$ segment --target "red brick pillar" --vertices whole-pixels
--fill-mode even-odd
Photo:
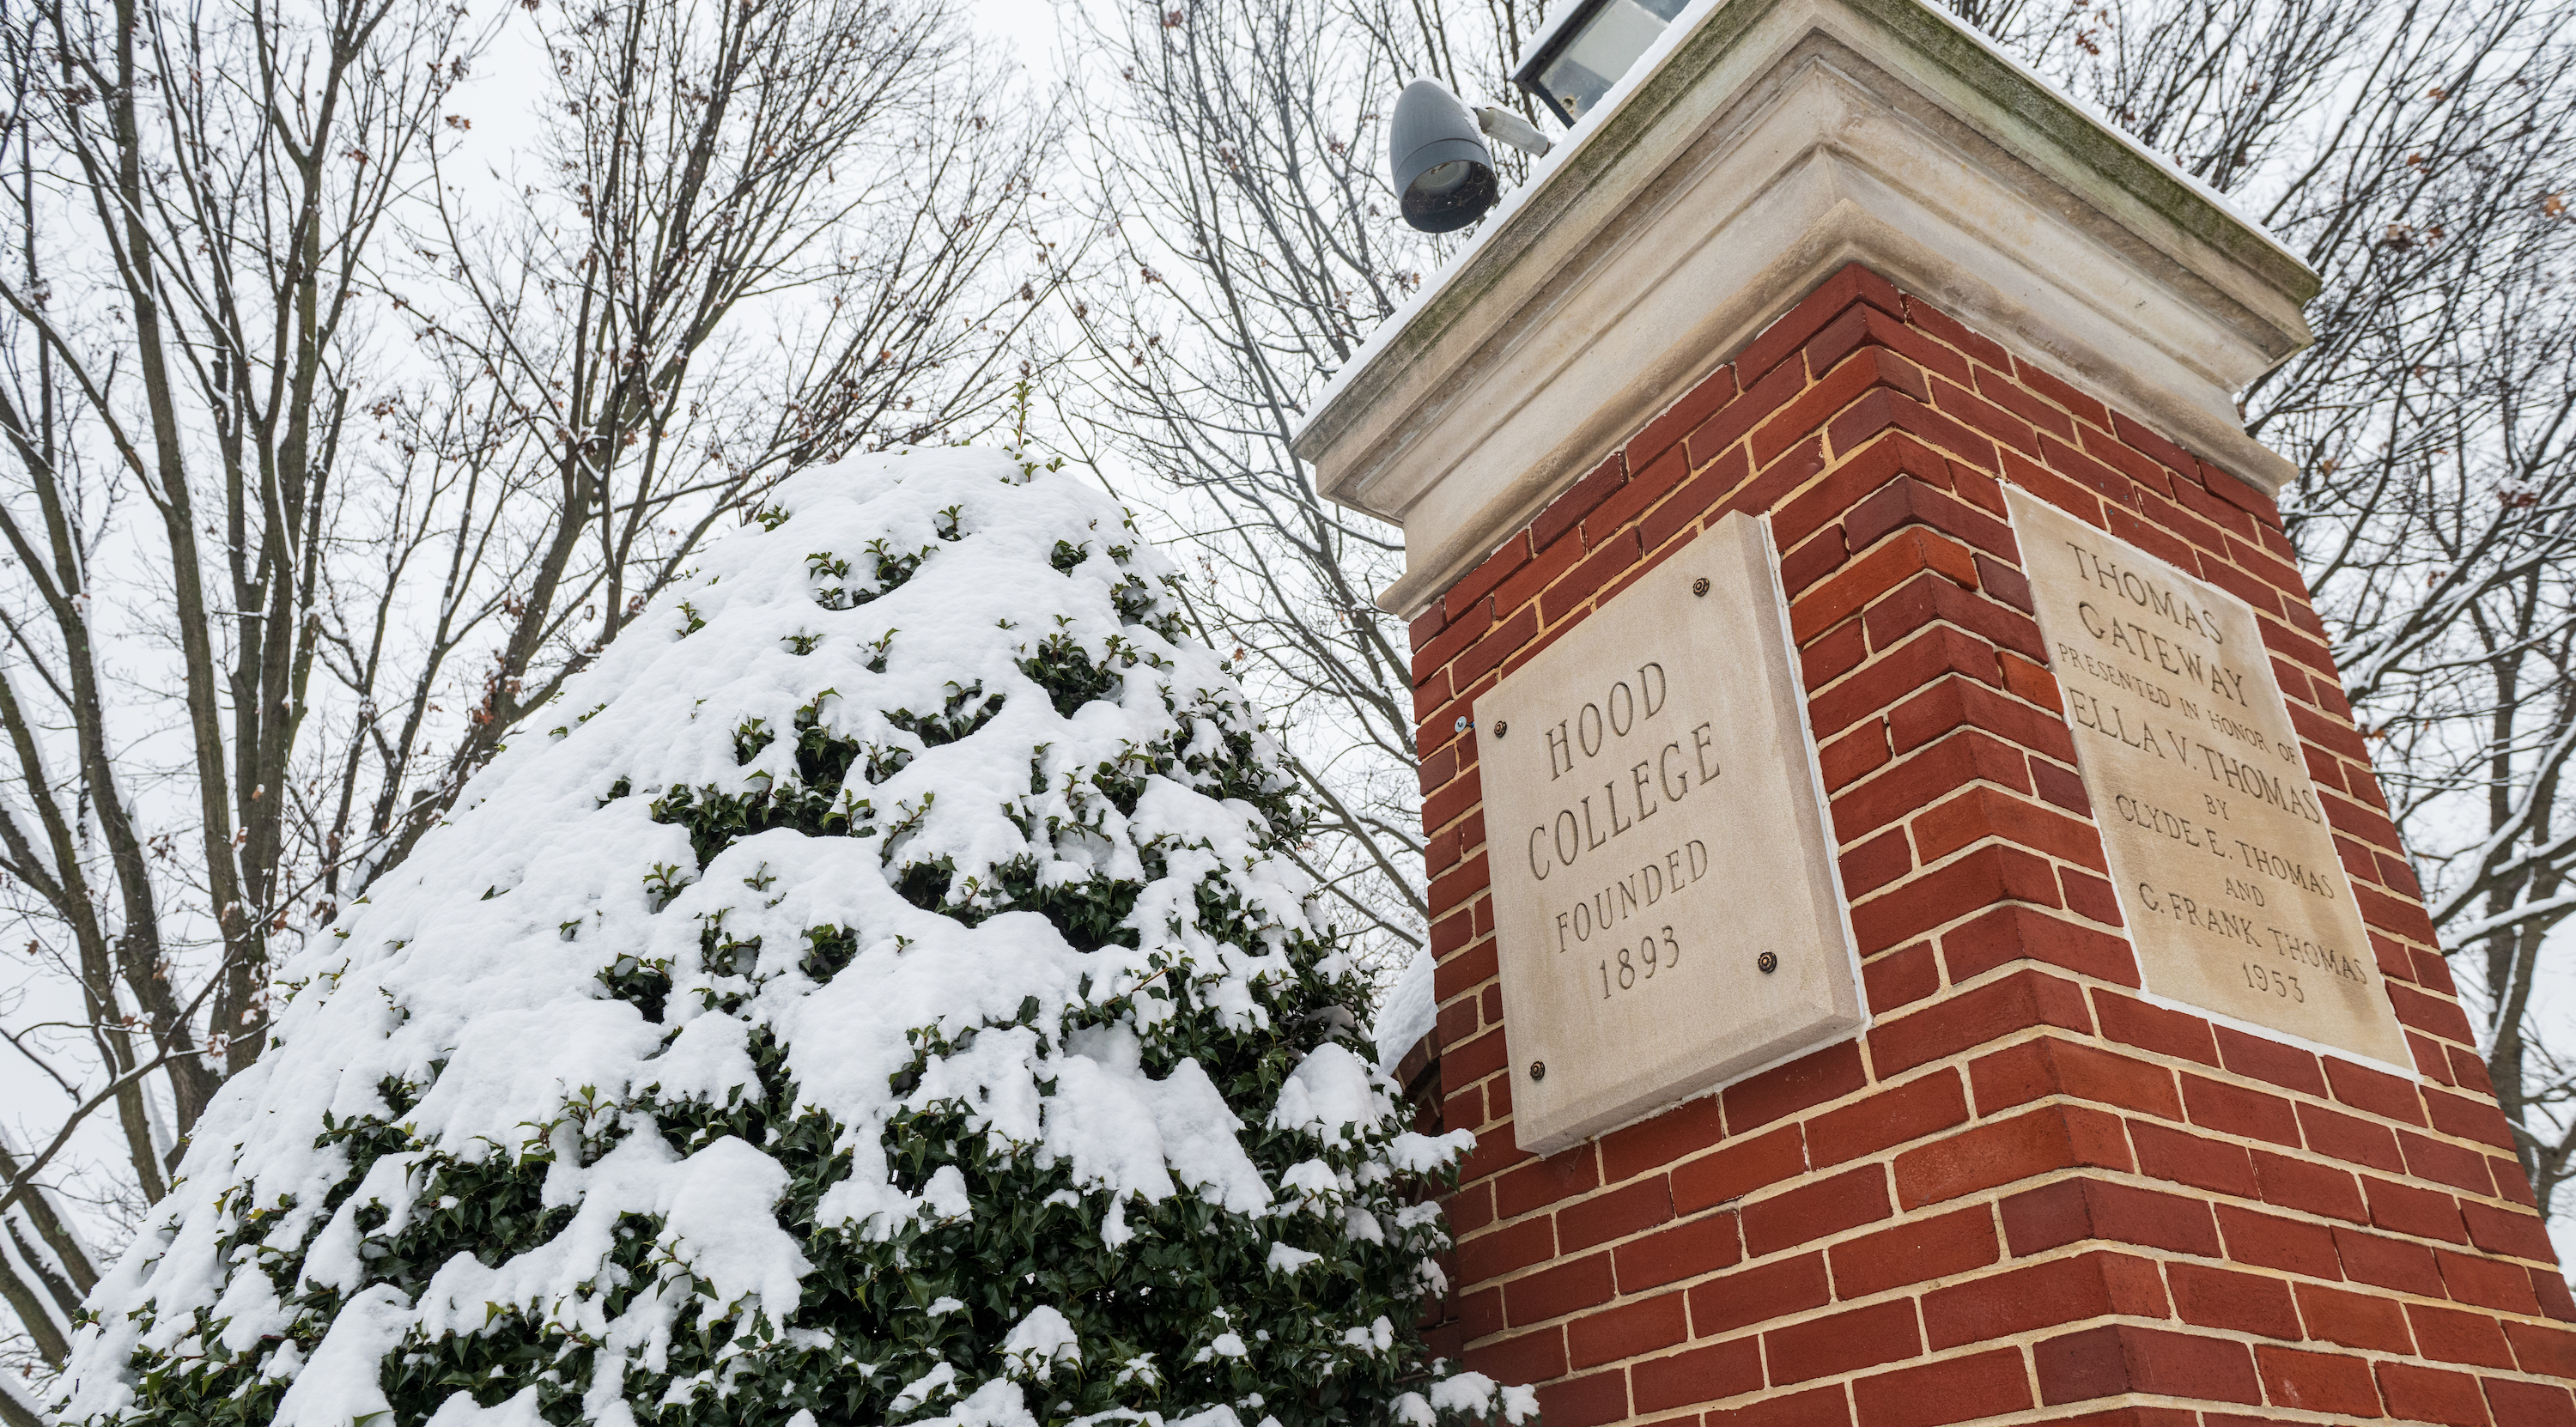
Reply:
[[[1538,1383],[1550,1427],[1633,1421],[1894,1426],[1980,1420],[2162,1424],[2391,1419],[2517,1427],[2576,1422],[2576,1316],[2271,500],[2242,480],[1860,265],[1850,265],[1730,355],[1436,599],[1412,626],[1437,978],[1441,1117],[1481,1139],[1448,1206],[1457,1243],[1448,1351],[1501,1378]],[[1873,1026],[1868,1032],[1542,1160],[1515,1148],[1474,731],[1453,732],[1475,697],[1732,511],[1771,515]],[[2002,492],[2006,482],[2248,600],[2255,608],[2417,1068],[2410,1078],[2222,1026],[2144,999]]]

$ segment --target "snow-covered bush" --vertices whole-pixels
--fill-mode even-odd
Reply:
[[[144,1423],[860,1423],[1407,1423],[1530,1412],[1530,1395],[1429,1363],[1411,1325],[1445,1239],[1417,1188],[1452,1167],[1467,1138],[1411,1134],[1366,1050],[1366,985],[1332,943],[1281,845],[1298,835],[1299,809],[1252,712],[1214,655],[1184,638],[1167,567],[1096,490],[995,453],[943,450],[863,459],[801,475],[530,724],[329,947],[296,960],[270,1049],[202,1121],[165,1216],[102,1287],[74,1362],[69,1418]]]

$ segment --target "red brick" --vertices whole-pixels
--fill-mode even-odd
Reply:
[[[1800,350],[1854,303],[1866,303],[1892,315],[1902,316],[1906,310],[1905,300],[1891,282],[1854,261],[1835,272],[1768,327],[1741,351],[1734,366],[1744,380],[1757,380],[1786,357]]]
[[[1498,1213],[1510,1219],[1569,1197],[1587,1192],[1598,1185],[1597,1158],[1592,1145],[1588,1142],[1579,1147],[1522,1167],[1501,1178],[1496,1185]]]
[[[1536,1390],[1541,1417],[1548,1427],[1592,1427],[1628,1416],[1625,1372],[1613,1370],[1588,1377],[1550,1383]]]
[[[2342,1277],[2339,1258],[2331,1228],[2222,1203],[2215,1207],[2228,1256],[2233,1261],[2331,1280]]]
[[[1741,448],[1718,452],[1702,448],[1694,434],[1688,448],[1697,473],[1647,514],[1639,527],[1647,549],[1659,548],[1699,518],[1708,508],[1741,488],[1751,473],[1750,462]]]
[[[1451,678],[1462,685],[1474,683],[1536,634],[1538,613],[1533,608],[1523,607],[1500,626],[1477,641],[1473,647],[1458,656],[1451,666]]]
[[[2483,1383],[2495,1421],[2508,1427],[2576,1427],[2576,1400],[2565,1385],[2521,1382],[2487,1378]]]
[[[2210,1023],[2202,1018],[2156,1006],[2098,987],[2093,994],[2094,1010],[2101,1019],[2102,1034],[2108,1039],[2152,1051],[2217,1066],[2219,1061]]]
[[[2309,1147],[2319,1154],[2392,1173],[2404,1173],[2404,1165],[2394,1133],[2387,1127],[2358,1117],[2303,1103],[2298,1106],[2299,1119]]]
[[[1989,844],[1888,890],[1851,910],[1852,928],[1864,956],[1903,943],[1946,923],[2000,902],[2020,901],[2053,907],[2057,902],[2056,882],[2046,860],[2008,845]],[[1991,952],[1987,944],[1971,938],[1977,952]],[[1954,981],[1964,977],[1956,965],[1950,969]]]
[[[2513,1256],[2554,1264],[2556,1256],[2543,1221],[2534,1214],[2464,1201],[2460,1206],[2472,1243],[2490,1253]]]
[[[2049,1106],[2006,1120],[1988,1123],[1899,1155],[1894,1164],[1900,1202],[1909,1210],[2047,1172],[2087,1165],[2126,1171],[2131,1163],[2119,1120],[2102,1112],[2071,1106]]]
[[[2502,1328],[2514,1351],[2523,1372],[2576,1380],[2576,1332],[2539,1323],[2504,1322]]]
[[[2026,787],[2022,772],[2027,762],[2018,751],[1981,730],[1965,729],[1915,751],[1895,766],[1833,800],[1831,809],[1838,833],[1846,842],[1902,820],[1952,790],[1978,780]]]
[[[1835,734],[1946,676],[1962,674],[1992,683],[1997,677],[1996,650],[1982,639],[1949,626],[1935,626],[1874,658],[1850,677],[1809,701],[1811,724],[1821,736]],[[2018,790],[2027,787],[2026,778],[2016,775],[2003,779]]]
[[[1846,897],[1857,900],[1905,875],[1913,869],[1914,861],[1909,841],[1903,829],[1891,830],[1842,854],[1840,862]],[[1877,729],[1865,730],[1875,735]]]
[[[1871,1376],[1852,1384],[1861,1427],[1929,1427],[2016,1412],[2031,1405],[2028,1375],[2018,1349],[2004,1349]]]
[[[2282,1089],[2300,1091],[2322,1098],[2329,1092],[2316,1055],[2265,1037],[2259,1037],[2227,1027],[2218,1027],[2216,1035],[2224,1066],[2231,1071]]]
[[[2477,1141],[2509,1152],[2516,1148],[2511,1128],[2491,1098],[2465,1096],[2441,1092],[2426,1092],[2425,1101],[2434,1129],[2457,1137]],[[2452,1038],[2463,1041],[2471,1039],[2462,1016],[2462,1033]],[[2458,1014],[2457,1003],[2445,1001],[2454,1014]]]
[[[1801,645],[1926,570],[1965,588],[1975,587],[1976,571],[1973,556],[1963,545],[1932,531],[1912,527],[1886,541],[1795,601],[1792,609],[1793,635]]]
[[[2421,1356],[2432,1360],[2512,1370],[2517,1365],[2498,1318],[2489,1313],[2473,1313],[2421,1303],[2409,1304],[2407,1311]]]
[[[1937,574],[1921,572],[1869,606],[1863,616],[1873,648],[1889,648],[1911,632],[1939,624],[1952,626],[1992,645],[2037,659],[2046,653],[2036,622],[2026,615]]]
[[[1484,561],[1453,585],[1443,598],[1443,608],[1449,620],[1454,621],[1471,606],[1481,601],[1502,581],[1515,573],[1531,559],[1532,549],[1525,532],[1517,532]]]
[[[1628,468],[1640,472],[1651,462],[1670,451],[1682,438],[1735,398],[1738,393],[1735,367],[1728,364],[1709,374],[1652,420],[1623,449]]]
[[[2267,1395],[2274,1406],[2304,1411],[2370,1418],[2382,1416],[2379,1398],[2368,1363],[2360,1358],[2261,1345],[2254,1351]]]
[[[1916,364],[1964,383],[1970,379],[1970,365],[1960,354],[1898,318],[1863,305],[1847,310],[1818,334],[1805,350],[1810,371],[1824,371],[1864,343],[1875,343],[1889,347]]]
[[[1462,650],[1474,643],[1490,629],[1494,614],[1491,602],[1481,599],[1451,610],[1448,627],[1416,651],[1412,665],[1414,683],[1427,684]]]
[[[1944,961],[1954,981],[1968,981],[1996,967],[2020,960],[2041,962],[2100,979],[2133,986],[2141,983],[2136,961],[2127,939],[2108,935],[2027,907],[2004,907],[1945,933],[1941,939]],[[1976,794],[1995,802],[2006,801],[1990,790],[1977,790]]]
[[[1678,1105],[1640,1123],[1600,1137],[1604,1182],[1617,1183],[1718,1143],[1723,1137],[1723,1119],[1719,1099],[1707,1096]]]
[[[1464,1363],[1470,1370],[1484,1372],[1506,1382],[1532,1382],[1562,1376],[1565,1371],[1562,1328],[1554,1327],[1468,1348]]]
[[[1872,1164],[1752,1202],[1741,1212],[1748,1255],[1758,1258],[1887,1217],[1890,1211],[1884,1168]]]
[[[1940,987],[1940,970],[1929,941],[1872,958],[1863,968],[1864,986],[1872,1013],[1882,1015],[1936,993]]]
[[[1806,1169],[1802,1129],[1792,1124],[1767,1134],[1723,1146],[1713,1153],[1675,1167],[1670,1178],[1676,1212],[1687,1215],[1796,1176]]]
[[[1988,787],[1971,787],[1936,805],[1925,808],[1912,820],[1912,831],[1923,861],[1932,862],[1986,839],[2001,839],[2059,859],[2100,869],[2104,866],[2101,841],[2093,828],[2047,806]]]
[[[1775,1397],[1743,1407],[1710,1411],[1703,1420],[1705,1427],[1849,1427],[1851,1421],[1844,1387],[1837,1385],[1802,1392],[1786,1397]]]
[[[1531,524],[1530,533],[1534,548],[1545,550],[1560,537],[1575,528],[1586,514],[1626,483],[1627,471],[1622,457],[1615,452],[1553,500]]]
[[[1818,1251],[1773,1263],[1741,1268],[1689,1289],[1691,1318],[1695,1337],[1717,1336],[1825,1304],[1831,1298],[1824,1253]]]
[[[1636,563],[1643,553],[1638,532],[1630,529],[1609,537],[1580,565],[1546,593],[1542,601],[1542,611],[1551,625],[1564,619],[1589,600],[1607,582]]]
[[[1721,1097],[1730,1134],[1742,1135],[1789,1114],[1837,1099],[1861,1088],[1867,1082],[1857,1042],[1844,1042],[1818,1050],[1729,1087]]]
[[[2003,408],[1972,393],[1954,383],[1935,377],[1930,380],[1932,402],[1945,414],[1990,437],[2035,456],[2039,451],[2037,435],[2029,424]]]
[[[2219,1243],[2210,1206],[2205,1200],[2095,1181],[2069,1179],[2003,1199],[2000,1210],[2010,1249],[2018,1257],[2090,1239],[2165,1249],[2207,1257],[2218,1257]]]
[[[2039,395],[2072,413],[2077,419],[2104,430],[2111,429],[2111,420],[2108,410],[2098,401],[2057,377],[2037,367],[2025,358],[2017,358],[2012,371],[2017,380]]]
[[[1480,852],[1476,857],[1430,885],[1426,896],[1430,915],[1439,916],[1491,885],[1486,856]]]
[[[1850,550],[1863,551],[1897,529],[1918,523],[1939,530],[1987,554],[2008,557],[2015,548],[2009,527],[1996,518],[1942,490],[1934,483],[1901,475],[1851,508],[1842,521]]]
[[[1727,1212],[1688,1221],[1620,1245],[1614,1254],[1617,1280],[1621,1293],[1632,1293],[1727,1268],[1742,1259],[1738,1216]]]
[[[1885,764],[1891,755],[1885,721],[1873,721],[1826,745],[1820,752],[1819,763],[1827,790],[1837,790]]]
[[[2132,1392],[2227,1402],[2259,1403],[2262,1395],[2248,1346],[2237,1342],[2133,1326],[2113,1325],[2079,1331],[2039,1343],[2032,1352],[2044,1403],[2054,1405]]]
[[[1765,1385],[1758,1338],[1746,1338],[1635,1363],[1630,1372],[1635,1411],[1642,1413],[1663,1411],[1758,1390]]]
[[[2436,1249],[2434,1255],[2449,1295],[2453,1300],[2508,1312],[2537,1316],[2542,1312],[2528,1273],[2518,1265],[2473,1257],[2448,1250]]]
[[[1956,1070],[1943,1070],[1897,1087],[1880,1087],[1858,1103],[1814,1117],[1807,1126],[1810,1165],[1821,1168],[1869,1154],[1966,1122],[1969,1116],[1965,1098]]]
[[[2392,1416],[2456,1427],[2485,1427],[2490,1421],[2477,1379],[2466,1374],[2382,1361],[2376,1368],[2383,1400]]]
[[[1513,1280],[1505,1285],[1506,1318],[1512,1326],[1522,1326],[1596,1306],[1609,1300],[1614,1292],[1611,1255],[1602,1252]]]
[[[2258,1149],[2251,1154],[2264,1202],[2355,1222],[2363,1221],[2364,1209],[2354,1176],[2341,1168],[2304,1161]]]
[[[1846,452],[1817,480],[1773,511],[1775,538],[1794,544],[1861,505],[1891,483],[1910,477],[1934,489],[1947,490],[1954,484],[1950,465],[1939,453],[1899,432],[1852,452]],[[1879,529],[1859,545],[1871,544],[1886,531]]]
[[[2080,987],[2038,972],[2022,971],[1962,993],[1956,993],[1924,1009],[1876,1027],[1869,1035],[1871,1063],[1882,1078],[2034,1026],[2052,1025],[2087,1035],[2093,1030]]]
[[[2446,1296],[2440,1272],[2430,1250],[2420,1246],[2351,1229],[2337,1228],[2334,1232],[2345,1275],[2351,1280],[2422,1296],[2438,1298]]]
[[[2456,1202],[2450,1195],[2363,1175],[2360,1180],[2368,1196],[2370,1222],[2380,1228],[2413,1236],[2466,1244],[2468,1238]]]
[[[1771,1383],[1775,1387],[1918,1356],[1924,1350],[1914,1302],[1901,1300],[1829,1315],[1765,1333],[1763,1339]]]
[[[2012,358],[1999,344],[1968,327],[1918,297],[1909,295],[1906,300],[1907,319],[1941,341],[1992,367],[2003,368],[2012,365]]]
[[[1677,1292],[1620,1304],[1573,1320],[1567,1325],[1569,1365],[1577,1370],[1658,1350],[1680,1342],[1688,1336],[1684,1294]]]
[[[2292,1102],[2283,1097],[2186,1073],[2181,1078],[2184,1101],[2192,1123],[2223,1133],[2266,1140],[2294,1148],[2303,1144]]]
[[[2410,1131],[2398,1132],[2407,1171],[2419,1178],[2481,1195],[2493,1193],[2493,1183],[2487,1169],[2487,1157],[2474,1149],[2433,1139]]]
[[[1992,1210],[1982,1206],[1924,1219],[1918,1219],[1835,1246],[1828,1255],[1838,1298],[1854,1299],[1889,1289],[1959,1273],[1997,1261],[2002,1253]]]
[[[2166,1301],[2153,1263],[2128,1256],[2094,1252],[1980,1278],[1924,1296],[1924,1319],[1931,1348],[1939,1350],[2113,1314],[2165,1317]]]
[[[1457,1250],[1460,1277],[1469,1284],[1487,1281],[1556,1256],[1552,1220],[1540,1218],[1462,1239]]]
[[[2055,1094],[2107,1104],[2178,1120],[2182,1111],[2171,1071],[2121,1054],[2044,1036],[1983,1057],[1972,1064],[1971,1077],[1979,1113],[1991,1115],[2003,1109]]]
[[[1792,447],[1867,394],[1884,389],[1901,394],[1917,402],[1928,403],[1933,399],[1922,370],[1900,355],[1883,348],[1863,347],[1825,373],[1817,373],[1811,386],[1756,427],[1749,446],[1755,464],[1765,464]],[[1837,451],[1845,444],[1836,440]]]
[[[1629,468],[1632,473],[1627,483],[1598,505],[1582,522],[1581,537],[1587,546],[1598,545],[1612,533],[1635,519],[1640,513],[1667,494],[1688,475],[1688,462],[1684,450],[1676,444],[1656,459],[1641,464],[1632,457]]]
[[[2281,1279],[2206,1266],[2177,1263],[2167,1269],[2177,1315],[2188,1324],[2295,1341],[2303,1337],[2288,1283]]]
[[[2257,1197],[2257,1182],[2252,1162],[2244,1146],[2149,1124],[2132,1122],[2130,1132],[2141,1175],[2246,1198]]]
[[[1582,1200],[1557,1211],[1560,1253],[1570,1253],[1616,1238],[1625,1237],[1669,1220],[1673,1216],[1669,1188],[1665,1179],[1658,1177]]]
[[[1934,682],[1925,692],[1897,707],[1889,717],[1890,742],[1897,752],[1909,752],[1962,727],[1972,726],[2064,762],[2072,762],[2075,751],[2065,722],[2051,710],[2036,709],[1968,678],[1947,678]]]
[[[2183,448],[2158,434],[2124,413],[2114,411],[2112,429],[2123,443],[2177,472],[2196,473],[2200,464]]]
[[[2404,1354],[2414,1351],[2411,1335],[2400,1305],[2387,1298],[2310,1284],[2296,1285],[2295,1294],[2309,1338],[2355,1347]]]

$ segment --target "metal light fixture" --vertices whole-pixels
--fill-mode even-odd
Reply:
[[[1453,231],[1473,223],[1497,202],[1499,186],[1490,152],[1483,141],[1477,119],[1456,97],[1435,80],[1419,79],[1406,86],[1396,102],[1390,126],[1391,174],[1404,220],[1418,230],[1435,233]]]
[[[1559,120],[1570,126],[1593,107],[1682,11],[1688,0],[1582,0],[1558,24],[1536,36],[1512,78],[1517,85],[1539,98]]]

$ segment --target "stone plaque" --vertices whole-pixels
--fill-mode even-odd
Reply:
[[[2225,1018],[2412,1071],[2411,1061],[2252,609],[2247,603],[2014,488],[2007,493],[2050,662],[2064,696],[2082,777],[2148,992]]]
[[[1663,563],[1476,702],[1475,712],[1518,1145],[1546,1154],[1855,1030],[1864,1023],[1853,950],[1766,521],[1736,514]]]

